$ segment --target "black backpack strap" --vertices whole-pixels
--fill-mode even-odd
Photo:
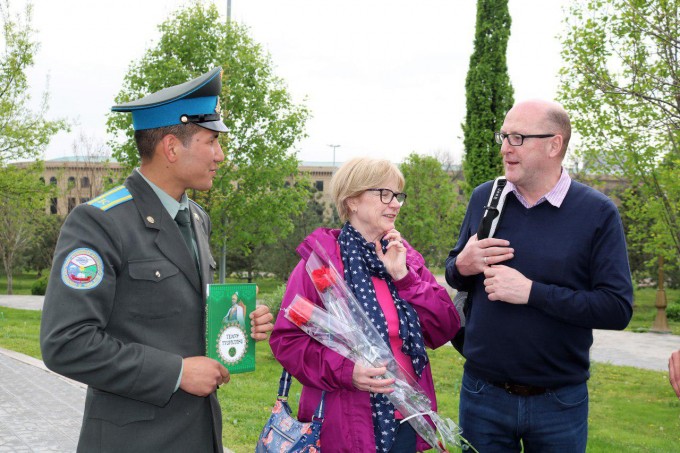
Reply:
[[[487,205],[484,208],[484,213],[478,229],[477,236],[480,240],[488,237],[492,237],[495,231],[503,209],[505,201],[505,197],[501,197],[507,181],[505,177],[499,177],[495,179]]]

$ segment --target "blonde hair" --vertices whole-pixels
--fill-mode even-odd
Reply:
[[[388,160],[360,157],[351,160],[343,164],[332,177],[330,184],[330,190],[332,198],[339,216],[343,222],[348,220],[350,210],[346,200],[360,195],[368,189],[378,188],[391,179],[396,179],[398,184],[397,190],[401,192],[405,183],[403,175],[397,166]]]

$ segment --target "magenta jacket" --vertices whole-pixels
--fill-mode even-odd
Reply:
[[[341,452],[376,452],[369,393],[357,390],[352,383],[354,363],[324,346],[306,334],[283,316],[283,311],[298,293],[316,304],[323,305],[305,269],[305,263],[317,241],[328,253],[336,269],[343,269],[336,240],[341,230],[320,228],[308,236],[297,248],[302,259],[290,275],[278,318],[270,338],[270,344],[275,358],[303,385],[298,414],[300,421],[310,421],[320,399],[322,390],[326,391],[324,420],[321,432],[321,443],[324,453]],[[445,344],[456,334],[460,325],[459,316],[446,290],[436,282],[435,278],[425,266],[423,257],[404,240],[407,250],[406,262],[409,272],[406,277],[394,282],[400,296],[414,307],[419,317],[426,346],[433,349]],[[431,369],[429,365],[423,371],[419,383],[432,401],[432,410],[437,408]],[[418,438],[417,451],[431,448],[423,439]]]

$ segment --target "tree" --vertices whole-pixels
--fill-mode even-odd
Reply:
[[[34,63],[34,56],[40,46],[33,38],[34,31],[31,27],[32,11],[32,4],[28,2],[22,15],[11,15],[9,0],[0,0],[0,12],[2,23],[2,42],[4,50],[0,56],[0,165],[5,165],[9,160],[32,159],[38,156],[49,142],[52,136],[59,131],[68,128],[65,120],[56,120],[52,121],[45,119],[47,108],[47,92],[43,96],[39,111],[31,111],[29,89],[26,72]],[[4,194],[12,190],[13,184],[0,181],[0,188]]]
[[[285,281],[299,261],[300,258],[296,250],[300,243],[317,228],[324,226],[340,226],[339,218],[334,209],[331,218],[326,218],[327,204],[322,201],[322,194],[313,187],[308,187],[308,197],[305,210],[300,213],[291,216],[294,227],[292,231],[280,240],[275,248],[263,246],[261,250],[255,250],[258,256],[259,266],[262,270],[273,273]]]
[[[560,100],[571,113],[574,126],[581,138],[580,149],[576,155],[585,172],[614,174],[629,179],[632,189],[623,214],[629,221],[628,240],[640,241],[646,253],[655,261],[660,254],[664,256],[668,265],[677,269],[680,256],[680,180],[677,176],[680,165],[680,63],[680,0],[589,0],[571,5],[565,20],[566,28],[562,53],[565,65],[561,72]]]
[[[44,209],[45,198],[49,187],[40,179],[41,165],[37,164],[22,168],[10,165],[0,169],[0,180],[12,180],[19,186],[15,187],[21,195],[11,194],[5,197],[0,205],[0,255],[7,278],[7,294],[13,294],[13,275],[17,263],[22,257],[22,253],[30,243],[35,225],[35,219]]]
[[[64,216],[47,214],[43,213],[36,213],[36,217],[32,220],[33,226],[30,241],[23,254],[26,260],[26,265],[28,268],[36,271],[40,278],[43,270],[49,270],[52,265],[54,253],[61,227],[64,221]]]
[[[442,162],[432,156],[422,156],[412,153],[405,159],[400,168],[406,180],[404,191],[409,196],[401,209],[398,221],[398,228],[406,239],[422,254],[430,266],[443,267],[446,256],[456,242],[464,214],[465,206],[459,199],[459,182],[454,182],[453,175],[444,170]]]
[[[508,73],[506,59],[507,44],[510,34],[511,19],[508,8],[508,0],[478,0],[474,47],[466,80],[466,117],[463,125],[465,154],[463,162],[463,169],[465,177],[465,190],[468,197],[477,185],[503,174],[502,162],[499,151],[493,140],[493,133],[500,130],[505,115],[513,104],[513,92]]]
[[[224,70],[221,106],[229,132],[219,136],[228,158],[221,166],[212,190],[208,193],[193,195],[207,207],[213,221],[215,245],[239,250],[246,256],[259,244],[269,244],[293,228],[290,215],[304,208],[306,189],[286,182],[296,180],[298,161],[290,150],[302,136],[308,112],[305,107],[294,104],[282,80],[274,75],[271,59],[248,35],[246,28],[232,22],[229,26],[221,22],[216,6],[196,3],[172,14],[159,28],[161,35],[159,42],[139,61],[132,63],[116,101],[125,102],[166,87],[186,81],[220,64]],[[114,114],[109,117],[108,130],[124,140],[110,142],[114,157],[130,166],[138,165],[138,154],[132,138],[131,119],[129,115]]]

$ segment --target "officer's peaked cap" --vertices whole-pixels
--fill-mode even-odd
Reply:
[[[134,130],[152,129],[180,124],[193,123],[204,128],[218,132],[227,132],[227,127],[223,122],[220,114],[219,95],[221,91],[221,67],[216,67],[210,71],[190,81],[161,90],[137,100],[113,106],[111,111],[118,112],[131,112]]]

